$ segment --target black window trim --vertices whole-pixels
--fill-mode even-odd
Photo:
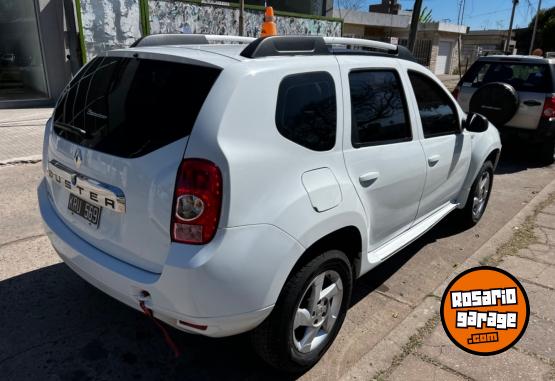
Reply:
[[[274,123],[277,131],[280,136],[287,141],[292,143],[298,146],[315,153],[327,153],[333,151],[337,148],[338,142],[338,130],[339,126],[342,122],[339,118],[339,101],[337,85],[332,73],[326,70],[316,70],[312,71],[296,72],[283,76],[280,80],[277,88],[278,92],[275,99],[276,99],[274,118]],[[307,74],[324,74],[328,75],[331,80],[333,87],[335,98],[336,111],[335,120],[335,133],[334,142],[333,146],[329,149],[325,150],[316,150],[298,143],[294,141],[283,135],[279,128],[277,119],[277,115],[279,100],[279,95],[282,84],[285,80],[291,77],[302,75],[306,75]]]
[[[440,137],[452,135],[459,135],[463,133],[463,130],[461,120],[461,115],[457,106],[451,98],[450,94],[443,89],[429,76],[419,71],[411,69],[408,69],[409,80],[412,90],[414,94],[417,107],[417,113],[420,119],[421,118],[415,91],[411,81],[410,80],[410,74],[413,73],[418,76],[426,78],[431,81],[435,83],[440,90],[445,94],[452,107],[450,108],[454,109],[456,116],[457,114],[458,130],[454,132],[438,133],[426,136],[424,131],[424,127],[421,120],[420,126],[421,125],[422,136],[424,140]]]
[[[353,148],[358,149],[377,146],[389,145],[413,141],[414,137],[412,122],[409,111],[406,93],[399,71],[395,68],[387,67],[374,67],[370,68],[358,68],[349,70],[348,81],[350,108],[349,110],[351,118],[351,144]],[[374,142],[360,143],[356,143],[353,141],[354,133],[352,105],[350,82],[350,77],[351,73],[364,72],[392,72],[398,81],[405,115],[405,119],[409,126],[410,136],[404,138],[387,140]]]

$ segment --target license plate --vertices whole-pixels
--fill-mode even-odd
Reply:
[[[69,194],[68,209],[73,213],[77,214],[86,220],[91,225],[98,228],[101,214],[101,208],[85,201],[72,194]]]

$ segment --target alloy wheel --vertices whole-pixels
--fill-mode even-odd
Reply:
[[[320,347],[326,342],[336,323],[341,307],[344,292],[343,283],[339,274],[333,270],[328,270],[317,275],[310,283],[305,291],[295,312],[292,332],[294,345],[299,352],[306,354]]]

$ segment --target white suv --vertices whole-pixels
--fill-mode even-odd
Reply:
[[[245,39],[204,36],[148,36],[129,49],[112,51],[89,62],[67,87],[46,127],[43,160],[45,177],[38,189],[40,208],[50,240],[64,262],[88,282],[137,310],[141,301],[159,319],[181,330],[217,338],[252,331],[253,345],[266,361],[284,371],[302,371],[315,364],[331,344],[342,324],[348,308],[354,280],[375,267],[426,232],[449,213],[459,208],[460,224],[476,224],[486,208],[501,147],[498,131],[478,114],[467,116],[437,78],[422,66],[412,61],[404,48],[378,42],[341,38],[277,36],[254,40],[249,44],[209,44],[210,40],[222,39],[245,43]]]

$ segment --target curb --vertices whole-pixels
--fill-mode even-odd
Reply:
[[[377,373],[387,370],[401,353],[403,348],[416,333],[435,315],[439,313],[441,297],[449,282],[462,272],[470,268],[481,266],[480,262],[496,253],[498,247],[508,242],[514,234],[514,228],[524,223],[527,217],[533,215],[536,209],[540,204],[548,199],[551,194],[555,192],[555,179],[540,192],[519,212],[488,240],[471,256],[444,280],[434,291],[432,295],[427,297],[401,322],[387,335],[358,361],[344,377],[339,380],[369,380],[374,378]]]

